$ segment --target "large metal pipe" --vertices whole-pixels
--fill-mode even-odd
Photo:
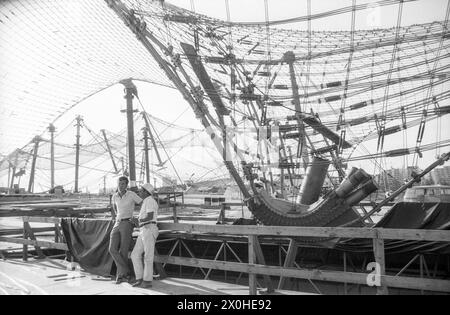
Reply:
[[[372,193],[379,189],[378,188],[377,185],[372,181],[374,180],[370,180],[366,182],[365,182],[361,187],[349,195],[345,200],[346,204],[350,206],[357,204]]]
[[[308,167],[306,171],[306,176],[302,183],[300,190],[300,203],[305,205],[309,205],[317,201],[319,198],[324,181],[327,174],[330,161],[318,157],[314,157],[313,161]]]
[[[372,177],[369,175],[362,169],[355,171],[352,169],[349,174],[350,174],[340,185],[335,191],[336,195],[341,198],[345,197],[348,194],[360,184],[370,179]]]

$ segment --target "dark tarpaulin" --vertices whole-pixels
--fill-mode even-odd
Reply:
[[[450,203],[419,203],[399,202],[393,206],[385,216],[377,223],[375,227],[385,228],[408,229],[422,229],[439,230],[450,229]]]
[[[61,221],[62,230],[70,252],[83,269],[90,273],[102,276],[110,276],[111,270],[113,264],[113,260],[108,250],[111,231],[115,223],[110,220],[91,220],[75,218],[63,218]]]
[[[440,230],[450,230],[450,203],[417,203],[399,202],[392,207],[389,211],[373,228],[398,229],[417,229]],[[450,254],[450,246],[448,243],[436,242],[413,241],[391,240],[385,240],[385,249],[387,253],[397,253],[414,252],[431,253]],[[337,247],[340,249],[357,252],[373,251],[372,240],[356,239],[342,241]]]

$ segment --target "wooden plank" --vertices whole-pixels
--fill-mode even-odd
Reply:
[[[155,262],[155,268],[160,277],[158,278],[161,279],[161,280],[167,278],[167,275],[162,264],[158,262]],[[155,257],[160,255],[158,253],[158,252],[155,245]]]
[[[419,278],[407,277],[382,276],[382,280],[384,284],[388,287],[392,287],[409,289],[430,291],[435,292],[445,292],[450,293],[450,281],[446,280],[434,279]]]
[[[278,236],[303,237],[319,237],[342,238],[355,238],[372,239],[377,237],[381,239],[391,239],[433,241],[450,242],[450,231],[432,230],[397,229],[367,228],[351,228],[329,227],[304,227],[282,226],[252,226],[241,225],[237,226],[229,225],[209,225],[178,223],[159,223],[159,230],[171,230],[184,231],[190,233],[209,233],[239,235],[255,235]]]
[[[27,232],[28,237],[32,240],[35,241],[36,241],[36,238],[30,225],[28,222],[24,222],[24,228]],[[45,258],[45,254],[44,256],[42,249],[38,246],[35,246],[35,249],[38,255],[38,258],[42,259]]]
[[[233,202],[235,203],[231,202],[224,202],[226,203],[222,203],[222,205],[229,206],[245,206],[247,205],[243,203]]]
[[[30,210],[18,209],[4,210],[0,211],[0,217],[12,217],[33,216],[39,216],[44,217],[42,216],[50,217],[54,216],[63,217],[67,217],[88,214],[100,214],[110,212],[105,208],[94,208],[92,209],[86,209],[64,210],[51,209],[45,210],[47,209],[41,210]]]
[[[32,246],[36,246],[54,249],[64,250],[67,251],[68,249],[67,245],[62,243],[56,243],[44,241],[29,240],[21,238],[0,237],[0,242],[12,243],[16,244],[20,244]]]
[[[15,206],[20,208],[24,207],[29,208],[33,210],[57,210],[61,209],[66,210],[74,210],[72,209],[77,208],[81,205],[78,203],[53,202],[51,203],[46,202],[34,203],[28,203],[24,203],[16,204]]]
[[[27,261],[28,259],[28,247],[25,243],[23,246],[23,252],[22,257],[23,261]],[[25,221],[23,224],[23,238],[25,241],[28,237],[27,231],[25,227]],[[1,236],[0,238],[1,240]]]
[[[248,226],[242,225],[238,226],[228,225],[224,226],[216,225],[188,224],[184,223],[169,223],[159,222],[159,230],[172,230],[183,231],[191,233],[211,233],[235,235],[251,235],[282,236],[315,237],[330,237],[353,238],[368,238],[393,239],[410,240],[450,242],[450,231],[432,230],[402,229],[386,229],[378,228],[374,229],[360,228],[319,227],[289,227],[267,226]],[[44,217],[33,217],[25,216],[22,221],[27,222],[54,223],[60,223],[60,218]],[[90,219],[94,221],[100,219]]]
[[[172,209],[173,213],[173,219],[174,223],[178,223],[177,210],[175,204]]]
[[[248,240],[248,265],[250,266],[255,265],[256,262],[255,257],[255,251],[254,247],[256,240],[257,236],[253,235],[249,235]],[[256,274],[250,271],[249,272],[249,294],[252,295],[256,295],[257,293]]]
[[[275,276],[280,276],[321,281],[340,282],[345,282],[364,285],[367,285],[367,274],[362,273],[335,271],[327,271],[312,269],[281,268],[274,266],[250,265],[243,263],[216,261],[181,257],[165,256],[157,256],[154,260],[163,263],[188,266],[193,267],[199,267],[247,273],[265,274]],[[446,280],[424,279],[408,277],[382,276],[382,280],[388,287],[407,288],[419,290],[422,289],[429,291],[440,292],[450,292],[450,281]]]
[[[298,245],[295,239],[291,239],[290,242],[284,263],[283,267],[285,268],[292,267],[295,261],[298,249]],[[278,287],[279,290],[283,289],[284,284],[285,286],[286,278],[284,277],[280,277]]]
[[[450,242],[450,230],[431,230],[409,229],[385,229],[379,228],[377,232],[379,233],[379,238],[382,239],[410,240],[425,241]]]
[[[373,242],[374,255],[376,263],[379,265],[380,270],[380,276],[383,276],[386,275],[385,260],[385,255],[384,240],[380,239],[374,239]],[[387,295],[388,293],[388,287],[384,284],[384,280],[380,277],[381,283],[381,285],[377,287],[377,294],[380,295]]]
[[[195,258],[195,256],[185,242],[181,239],[180,240],[180,246],[183,245],[183,246],[187,251],[189,255],[193,258]],[[205,276],[206,276],[206,272],[201,268],[200,269],[204,275]],[[226,252],[224,248],[224,257],[226,254]],[[225,259],[226,261],[226,258]]]
[[[326,281],[339,282],[346,280],[349,282],[354,283],[366,284],[366,279],[367,275],[362,273],[345,273],[341,271],[333,271],[311,270],[292,268],[282,268],[275,266],[267,266],[256,264],[251,265],[244,263],[217,261],[213,261],[209,260],[170,256],[160,256],[155,258],[155,260],[164,263],[177,265],[181,264],[185,266],[223,270],[247,273],[264,274],[274,276],[278,276]]]
[[[22,219],[25,222],[46,223],[57,224],[59,224],[63,218],[61,217],[43,217],[23,216]],[[111,221],[111,219],[110,218],[106,219],[100,218],[81,218],[84,220],[89,221],[100,221],[98,220],[107,221]],[[72,217],[71,217],[67,219],[72,219]]]
[[[212,221],[216,222],[218,220],[217,217],[213,217],[199,216],[177,216],[178,221]]]
[[[58,224],[62,221],[61,220],[60,218],[48,217],[35,217],[26,216],[22,217],[23,222],[27,222],[44,223],[49,223]]]
[[[266,265],[265,259],[263,253],[260,243],[257,236],[255,236],[254,241],[254,247],[256,258],[257,263],[261,265]],[[267,291],[269,293],[273,293],[274,291],[273,285],[270,276],[263,274],[264,281],[266,285]]]
[[[55,223],[55,243],[64,242],[65,242],[64,239],[63,234],[59,225],[60,224]]]
[[[5,229],[0,231],[0,236],[16,235],[20,235],[23,234],[23,229]],[[55,231],[55,228],[49,227],[44,227],[40,228],[35,228],[33,229],[34,233],[53,232]]]

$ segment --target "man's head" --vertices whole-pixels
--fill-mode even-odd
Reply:
[[[118,183],[118,189],[120,192],[124,192],[127,188],[129,181],[127,177],[123,176],[121,176],[120,178],[119,176]]]
[[[152,185],[148,183],[141,185],[141,198],[145,199],[146,198],[154,193],[154,189]]]

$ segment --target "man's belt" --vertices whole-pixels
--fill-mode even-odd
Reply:
[[[151,221],[147,222],[139,226],[141,227],[151,224],[156,224],[158,223],[154,221]]]
[[[131,221],[131,218],[126,218],[118,220],[119,222],[130,221]]]

